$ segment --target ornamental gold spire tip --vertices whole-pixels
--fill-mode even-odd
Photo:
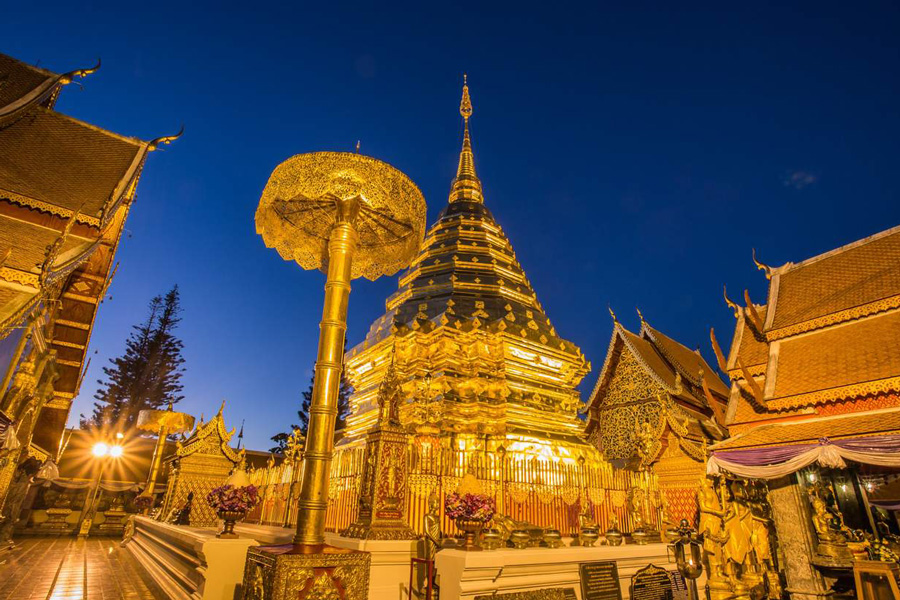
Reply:
[[[473,109],[467,83],[467,75],[464,73],[464,82],[459,111],[464,120],[464,129],[462,149],[460,155],[457,173],[452,185],[450,197],[450,202],[465,201],[483,202],[482,189],[480,181],[477,176],[474,164],[474,158],[469,130],[469,119],[473,113]]]
[[[464,73],[464,82],[461,102],[460,105],[460,113],[467,122],[470,116],[471,117],[473,110],[467,83],[467,75]]]

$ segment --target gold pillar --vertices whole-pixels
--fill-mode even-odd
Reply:
[[[342,364],[353,256],[356,249],[358,237],[352,222],[358,211],[358,198],[339,201],[338,221],[330,233],[328,248],[328,267],[313,389],[309,412],[309,420],[298,506],[297,532],[294,539],[295,544],[324,545],[324,536],[330,467],[332,458],[339,389],[342,372]]]
[[[152,496],[158,476],[165,447],[165,442],[168,432],[166,425],[162,425],[159,430],[158,435],[158,439],[154,451],[147,483],[142,495]],[[149,507],[145,513],[149,512]]]

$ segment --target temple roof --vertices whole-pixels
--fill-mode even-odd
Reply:
[[[32,104],[44,101],[55,92],[60,84],[60,75],[32,66],[0,53],[0,76],[2,80],[0,87],[0,121],[13,116],[28,108]]]
[[[751,367],[764,366],[768,360],[768,344],[763,334],[756,329],[746,314],[746,308],[744,308],[739,316],[736,331],[727,361],[726,367],[729,373],[739,368],[738,361],[739,359],[752,374],[758,370]],[[767,312],[767,305],[757,305],[756,309],[761,319],[765,320]]]
[[[641,335],[637,335],[629,331],[614,318],[613,325],[613,334],[603,367],[588,402],[588,408],[594,406],[604,394],[622,351],[629,351],[650,376],[670,395],[699,407],[716,410],[720,407],[711,407],[703,392],[700,373],[702,369],[704,379],[711,392],[723,404],[729,393],[729,389],[700,355],[651,327],[642,319]],[[647,390],[648,397],[652,395],[652,390]]]
[[[766,331],[787,330],[777,336],[832,324],[900,306],[900,227],[896,227],[796,264],[788,264],[773,271],[769,295],[769,305],[772,309],[766,320]]]
[[[232,462],[236,464],[240,462],[243,452],[232,449],[228,443],[235,433],[235,429],[228,431],[225,424],[223,414],[226,401],[223,401],[218,413],[207,423],[200,422],[186,440],[177,443],[175,455],[178,458],[183,458],[198,452],[208,453],[212,452],[221,453]]]
[[[824,437],[831,440],[889,434],[900,432],[900,408],[881,410],[803,420],[761,425],[710,447],[713,451],[733,450],[757,447],[815,443]]]
[[[642,320],[641,336],[651,341],[653,345],[683,377],[696,385],[701,385],[700,374],[702,372],[710,389],[723,397],[727,397],[730,390],[715,373],[714,369],[707,363],[698,350],[691,350],[650,326]]]
[[[42,407],[33,442],[47,448],[56,448],[68,415],[70,405],[81,384],[90,335],[98,307],[109,285],[115,253],[147,153],[161,144],[169,143],[175,137],[165,137],[147,142],[118,135],[52,110],[60,89],[78,77],[85,77],[100,66],[56,74],[0,54],[0,338],[22,329],[23,325],[40,334],[55,353],[55,381],[52,387],[53,397]]]
[[[773,342],[773,355],[769,362],[765,391],[767,409],[777,410],[867,395],[880,392],[900,391],[900,310],[866,319],[812,332],[808,334]]]
[[[42,107],[35,107],[27,119],[20,119],[0,131],[0,196],[18,204],[67,218],[77,211],[85,218],[80,220],[99,227],[105,212],[117,202],[137,175],[148,148],[147,142],[119,136]]]

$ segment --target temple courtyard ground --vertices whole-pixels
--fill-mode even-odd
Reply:
[[[0,600],[14,599],[75,600],[130,599],[164,600],[165,596],[126,550],[120,548],[118,538],[98,538],[78,539],[70,537],[32,538],[17,539],[15,549],[0,568]]]

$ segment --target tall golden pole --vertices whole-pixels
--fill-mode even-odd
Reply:
[[[146,485],[140,496],[152,496],[159,474],[167,437],[171,434],[186,432],[193,428],[194,419],[191,415],[174,411],[172,403],[169,403],[167,410],[146,409],[141,411],[138,416],[137,427],[142,430],[154,432],[158,435],[151,462]],[[143,513],[149,513],[150,506]]]
[[[358,238],[353,222],[358,214],[359,197],[339,201],[338,219],[329,236],[328,249],[328,268],[312,396],[310,401],[308,429],[298,504],[299,513],[294,543],[312,545],[324,544],[324,536],[330,468],[333,451],[334,437],[343,355],[353,256],[356,250]]]
[[[326,545],[324,535],[338,398],[343,366],[343,353],[351,279],[363,277],[373,280],[407,267],[421,245],[425,227],[425,201],[417,187],[401,172],[383,162],[359,154],[322,152],[293,156],[273,170],[256,212],[256,228],[267,246],[276,249],[283,258],[297,262],[303,269],[318,269],[326,272],[325,292],[299,492],[297,530],[292,545],[258,546],[248,550],[244,579],[244,600],[294,600],[310,596],[362,600],[368,597],[369,553]]]

